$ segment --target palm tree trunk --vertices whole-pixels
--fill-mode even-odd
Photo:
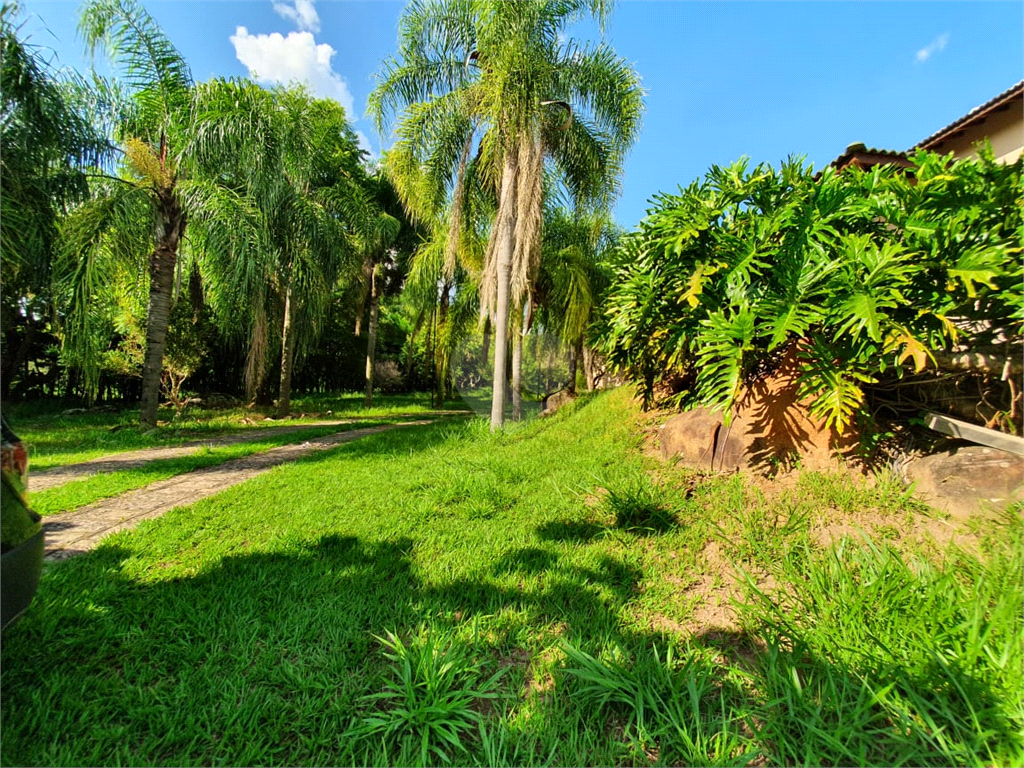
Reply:
[[[412,332],[408,338],[408,352],[406,357],[405,374],[406,382],[410,377],[414,361],[415,341],[422,326],[425,315],[425,311],[421,310],[418,315]]]
[[[491,320],[489,315],[485,320],[482,343],[482,354],[481,359],[486,362],[488,360],[490,352],[491,334]]]
[[[354,334],[357,339],[361,334],[362,322],[366,309],[366,304],[371,290],[372,272],[374,264],[370,256],[365,256],[362,267],[363,277],[360,287],[360,294],[355,321]]]
[[[282,348],[280,389],[276,414],[278,418],[286,418],[290,412],[290,404],[291,384],[295,346],[294,305],[292,287],[290,281],[285,294],[284,316],[282,336]]]
[[[588,391],[593,391],[595,388],[595,380],[593,354],[592,350],[588,347],[583,347],[583,356],[584,368]]]
[[[186,217],[172,190],[161,193],[159,212],[160,225],[158,243],[149,259],[150,291],[146,325],[146,348],[142,376],[142,387],[140,403],[140,423],[143,427],[156,428],[163,359],[171,311],[178,246],[186,224]]]
[[[436,302],[431,308],[431,314],[427,329],[427,340],[426,345],[429,358],[428,379],[429,377],[428,385],[433,393],[433,376],[435,375],[434,364],[435,366],[436,339]],[[431,396],[431,404],[433,401],[433,394]]]
[[[522,371],[524,330],[516,330],[514,334],[512,356],[512,421],[520,421],[522,417]]]
[[[442,345],[441,352],[436,361],[437,366],[435,392],[435,408],[443,408],[445,399],[450,353],[447,342]],[[450,286],[446,281],[442,287],[439,304],[438,319],[439,335],[446,327],[448,310],[450,303]],[[446,333],[441,338],[450,339],[450,334]]]
[[[570,349],[569,354],[569,366],[567,390],[569,394],[576,395],[576,384],[578,363],[582,355],[582,340],[577,340]]]
[[[366,378],[366,392],[364,404],[366,408],[371,407],[373,398],[373,385],[378,324],[379,302],[376,265],[372,265],[369,279],[370,287],[370,303],[365,380]]]
[[[495,317],[494,365],[491,420],[491,430],[495,431],[503,426],[506,391],[507,360],[512,261],[514,249],[516,169],[516,161],[513,152],[507,152],[505,160],[502,179],[501,199],[499,209],[497,256],[497,283]]]
[[[264,301],[264,296],[260,295],[257,299],[249,337],[244,377],[246,397],[250,405],[271,405],[273,400],[272,392],[269,386],[267,372],[269,357],[268,321]]]

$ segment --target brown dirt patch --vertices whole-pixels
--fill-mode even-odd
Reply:
[[[743,634],[733,602],[742,598],[744,586],[742,579],[729,560],[720,541],[712,540],[707,542],[698,557],[695,569],[699,576],[688,578],[674,574],[666,575],[663,579],[678,587],[691,602],[691,612],[685,620],[678,620],[660,613],[654,614],[650,620],[651,628],[656,631],[700,638]],[[776,592],[778,585],[772,575],[762,571],[753,571],[748,573],[760,590],[766,593]]]
[[[869,509],[857,513],[845,514],[837,510],[832,510],[824,515],[809,528],[809,536],[814,545],[823,548],[835,546],[844,538],[856,543],[862,543],[865,536],[872,541],[882,541],[899,550],[917,549],[938,554],[947,551],[951,545],[980,555],[981,537],[961,522],[939,515],[920,512],[909,512],[898,516]]]

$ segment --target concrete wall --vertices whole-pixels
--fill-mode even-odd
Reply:
[[[992,113],[982,122],[969,125],[959,135],[955,135],[930,148],[934,151],[944,154],[953,153],[957,158],[977,156],[976,146],[987,138],[991,144],[996,158],[1002,163],[1010,163],[1019,158],[1024,150],[1024,99],[1014,99],[1010,104],[1008,109]]]

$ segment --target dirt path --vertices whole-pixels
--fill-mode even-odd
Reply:
[[[212,437],[186,442],[173,446],[149,448],[112,454],[83,462],[66,465],[30,473],[29,491],[43,491],[58,487],[68,482],[99,473],[120,471],[139,468],[151,461],[183,457],[207,448],[256,441],[266,437],[297,432],[318,427],[339,426],[366,421],[400,418],[459,416],[467,415],[467,411],[437,410],[423,413],[402,413],[388,414],[377,419],[369,418],[358,418],[309,422],[304,424],[253,429],[225,436]]]
[[[296,432],[317,427],[340,426],[353,423],[353,420],[311,422],[306,424],[253,429],[235,434],[186,442],[173,446],[142,449],[109,455],[83,462],[61,466],[30,474],[29,491],[42,491],[57,487],[73,480],[99,473],[120,471],[137,468],[155,460],[178,458],[196,453],[206,447],[215,447],[255,441],[268,437]]]
[[[280,447],[166,479],[116,497],[102,500],[73,511],[45,517],[46,560],[65,559],[95,548],[102,539],[111,533],[135,527],[141,521],[158,517],[175,507],[188,505],[250,479],[279,465],[319,451],[329,449],[346,442],[400,427],[429,424],[431,419],[351,430]]]

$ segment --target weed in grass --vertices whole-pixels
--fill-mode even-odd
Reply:
[[[349,733],[350,738],[374,738],[403,751],[418,750],[419,765],[431,765],[435,756],[448,764],[467,751],[466,739],[482,727],[481,704],[497,698],[496,687],[503,670],[473,686],[475,666],[464,648],[438,631],[421,628],[420,633],[406,643],[389,631],[385,637],[375,637],[384,649],[383,656],[393,662],[391,678],[384,685],[382,691],[362,697],[363,704],[376,707],[374,712],[364,717]]]
[[[750,564],[775,562],[790,553],[796,543],[803,543],[806,539],[810,514],[805,506],[788,499],[781,499],[769,504],[760,496],[758,502],[746,507],[731,518],[729,531],[715,523],[719,536],[729,544],[735,557],[740,561]]]
[[[656,647],[639,652],[631,661],[620,647],[612,647],[609,660],[599,659],[566,642],[563,647],[568,662],[563,674],[576,681],[572,694],[581,704],[601,710],[610,710],[619,716],[624,737],[637,758],[654,757],[664,764],[703,765],[745,765],[757,755],[741,732],[741,723],[726,700],[736,698],[734,682],[723,679],[706,654],[690,648],[678,659],[669,645],[663,661]]]
[[[908,488],[896,474],[887,469],[875,473],[873,483],[856,478],[847,472],[803,472],[798,481],[798,487],[808,501],[826,508],[833,508],[844,514],[849,515],[873,509],[884,509],[888,513],[911,511],[922,512],[927,510],[926,506],[912,497],[912,488]]]
[[[601,504],[608,514],[614,517],[616,527],[632,531],[658,533],[664,533],[677,524],[675,513],[666,506],[665,492],[653,484],[647,476],[640,471],[623,483],[610,487]]]
[[[1024,756],[1020,694],[1024,684],[1024,623],[1020,611],[1024,598],[1024,553],[1011,543],[1020,536],[1005,531],[987,565],[961,552],[942,569],[924,560],[907,561],[884,545],[846,541],[834,549],[795,561],[782,561],[776,576],[790,586],[785,598],[771,597],[752,590],[751,600],[742,608],[748,620],[765,626],[771,650],[764,658],[760,677],[768,701],[758,716],[764,724],[762,738],[775,745],[782,763],[820,763],[836,759],[857,764],[955,765],[968,764],[1019,764]]]
[[[514,733],[504,721],[498,721],[489,727],[481,722],[479,729],[479,760],[474,764],[493,768],[521,766],[525,765],[548,766],[553,764],[558,746],[557,742],[550,749],[546,757],[537,753],[537,739],[528,734]]]

